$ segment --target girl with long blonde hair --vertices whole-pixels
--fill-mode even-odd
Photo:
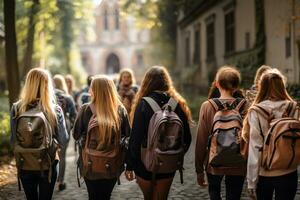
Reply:
[[[34,68],[28,72],[22,92],[21,92],[19,101],[13,105],[11,113],[11,140],[13,144],[18,144],[19,140],[16,131],[18,127],[18,117],[29,109],[38,108],[43,112],[51,128],[53,136],[62,147],[65,146],[68,140],[68,135],[66,130],[64,117],[62,109],[56,104],[56,101],[51,77],[48,71],[40,68]],[[57,176],[57,172],[56,168],[57,162],[55,158],[50,170],[41,173],[41,171],[24,169],[20,165],[19,174],[27,199],[46,199],[48,200],[52,198],[53,191]],[[50,182],[49,183],[48,176],[46,176],[51,172]],[[34,139],[39,140],[39,137]]]
[[[295,198],[298,182],[297,167],[292,167],[284,169],[267,169],[261,165],[262,153],[261,149],[263,148],[266,136],[270,127],[270,120],[275,119],[280,119],[288,115],[293,118],[299,120],[299,109],[293,99],[289,95],[286,89],[285,78],[278,69],[272,69],[267,71],[263,74],[258,82],[258,92],[253,104],[249,110],[246,119],[249,125],[249,151],[247,169],[248,191],[253,198],[271,200],[275,190],[275,199],[283,200],[291,200]],[[286,156],[292,156],[287,154]]]
[[[134,177],[133,170],[136,176],[138,185],[141,189],[146,200],[153,199],[167,199],[170,187],[172,183],[175,172],[171,173],[159,173],[155,174],[156,184],[153,184],[152,179],[153,174],[149,171],[147,171],[141,159],[141,147],[147,148],[147,140],[149,123],[151,118],[154,113],[150,105],[142,97],[149,97],[155,101],[161,108],[172,98],[178,103],[174,112],[176,113],[183,123],[183,129],[184,151],[187,151],[191,142],[191,134],[189,124],[192,120],[190,111],[183,97],[178,93],[174,87],[170,76],[166,68],[161,66],[154,66],[147,71],[144,77],[139,91],[136,96],[133,104],[131,113],[132,127],[132,131],[129,143],[129,148],[127,156],[127,168],[125,173],[127,180],[133,180]]]
[[[112,80],[106,76],[101,75],[93,77],[90,89],[91,99],[91,103],[85,104],[82,106],[75,122],[73,135],[75,140],[81,139],[83,144],[87,143],[86,139],[90,120],[91,120],[93,115],[96,115],[96,119],[99,128],[97,139],[96,149],[100,151],[107,151],[119,144],[121,140],[124,141],[124,138],[129,137],[130,131],[130,126],[126,110],[123,106],[120,100],[114,84]],[[109,179],[97,178],[93,172],[87,173],[81,168],[81,173],[83,174],[88,190],[90,200],[103,199],[110,199],[111,193],[117,180],[117,177]],[[82,150],[81,148],[79,162],[83,162],[82,155]]]

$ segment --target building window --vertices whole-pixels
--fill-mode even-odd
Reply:
[[[248,49],[250,49],[250,34],[251,33],[247,32],[245,34],[245,47],[246,51]]]
[[[230,10],[229,12],[226,12],[225,17],[225,54],[231,53],[235,51],[235,19],[234,10]]]
[[[119,11],[117,8],[115,11],[115,29],[118,30],[119,30],[119,25],[120,27],[119,22]]]
[[[194,43],[195,47],[194,45],[194,58],[193,60],[195,65],[201,64],[200,63],[200,30],[198,27],[195,31],[194,36],[195,40]]]
[[[103,16],[104,23],[103,21],[104,25],[104,29],[107,30],[108,30],[108,12],[106,8],[104,11],[104,18]]]
[[[285,39],[286,54],[286,58],[287,58],[291,56],[291,23],[290,25],[289,23],[288,28]]]
[[[215,23],[216,22],[212,21],[208,23],[207,22],[206,29],[206,48],[207,60],[210,60],[215,58]]]
[[[185,62],[186,66],[189,66],[190,64],[190,36],[188,35],[185,40]]]

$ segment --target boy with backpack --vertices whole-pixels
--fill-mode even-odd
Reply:
[[[234,68],[225,66],[220,68],[216,74],[215,85],[221,93],[219,98],[210,99],[202,104],[200,111],[196,146],[195,149],[195,160],[198,184],[201,186],[207,186],[207,182],[205,180],[205,173],[207,177],[209,194],[211,200],[217,200],[221,199],[221,181],[225,175],[226,195],[226,200],[236,200],[240,199],[243,187],[244,180],[246,172],[246,159],[243,152],[245,147],[241,137],[243,115],[247,108],[247,102],[242,98],[234,98],[233,95],[238,88],[240,83],[240,73]]]

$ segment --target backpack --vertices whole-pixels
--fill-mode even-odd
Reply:
[[[83,176],[87,177],[90,179],[107,179],[118,178],[122,172],[124,168],[124,160],[125,152],[120,143],[120,141],[113,141],[115,142],[107,147],[109,148],[101,149],[97,149],[99,141],[99,127],[97,117],[95,111],[94,105],[90,104],[89,106],[93,114],[90,120],[88,125],[88,129],[85,142],[85,145],[82,151],[82,160]],[[118,182],[119,185],[119,179]]]
[[[55,131],[51,126],[42,108],[38,104],[34,107],[29,109],[16,117],[16,124],[14,149],[14,153],[16,161],[16,165],[18,170],[18,183],[19,181],[19,174],[20,170],[41,171],[42,175],[44,170],[49,170],[48,177],[48,181],[51,182],[52,170],[52,165],[55,159],[57,149],[58,145],[55,139],[53,138]],[[15,116],[17,113],[17,104],[13,104],[13,108],[15,112]],[[19,190],[21,190],[20,183],[19,185]]]
[[[56,90],[56,92],[55,93],[58,105],[61,107],[64,114],[66,125],[66,127],[69,134],[71,130],[71,123],[70,116],[68,112],[68,102],[67,97],[68,99],[67,95],[62,92],[63,91]]]
[[[269,124],[267,134],[264,138],[264,144],[262,148],[262,152],[261,165],[264,169],[269,170],[273,170],[292,169],[297,167],[300,163],[300,120],[293,118],[297,108],[297,102],[290,102],[287,107],[286,111],[282,116],[282,118],[275,118],[267,111],[259,105],[254,105],[253,109],[257,111],[257,113],[261,115],[267,119]],[[261,133],[262,137],[264,135]]]
[[[154,112],[150,120],[148,129],[147,144],[147,148],[141,147],[141,159],[144,165],[148,171],[152,172],[152,181],[155,181],[155,175],[158,173],[172,173],[179,169],[181,181],[183,184],[183,173],[182,175],[184,156],[184,139],[183,122],[179,117],[174,111],[178,103],[172,98],[161,108],[152,98],[148,97],[142,97],[150,106]]]
[[[215,98],[216,99],[210,99],[209,101],[216,110],[213,121],[212,130],[209,138],[209,142],[208,146],[209,154],[208,164],[212,167],[217,167],[234,168],[243,166],[246,164],[247,158],[244,157],[243,151],[242,140],[241,136],[243,120],[241,115],[241,111],[246,102],[245,99],[238,98],[230,105],[227,103],[222,103],[219,99]]]

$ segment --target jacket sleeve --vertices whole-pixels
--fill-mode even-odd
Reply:
[[[211,129],[212,128],[208,125],[212,123],[213,114],[212,117],[208,113],[208,107],[212,105],[207,101],[205,101],[201,106],[199,114],[199,119],[197,133],[197,137],[195,149],[195,163],[196,173],[199,174],[204,173],[204,167],[206,163],[205,162],[207,155],[207,149],[208,141]]]
[[[85,113],[84,111],[86,110],[86,106],[84,104],[83,107],[82,105],[75,121],[74,126],[72,131],[73,135],[73,137],[75,140],[79,140],[82,136],[86,134],[85,131],[86,133],[87,125],[89,124],[85,124],[84,121],[84,113]]]
[[[64,147],[66,146],[69,140],[69,136],[67,132],[65,121],[64,115],[62,110],[60,106],[58,106],[56,107],[57,121],[57,139],[59,144]]]
[[[121,130],[121,141],[123,141],[126,148],[127,150],[128,146],[128,145],[131,129],[128,116],[126,109],[123,106],[122,109],[122,113]]]
[[[190,125],[188,121],[187,117],[183,111],[178,104],[179,111],[178,110],[178,115],[180,119],[181,119],[183,123],[184,139],[184,151],[187,152],[190,146],[192,138],[191,134]]]
[[[261,150],[260,150],[263,145],[263,138],[261,135],[260,124],[258,115],[255,110],[251,110],[248,114],[248,121],[250,129],[249,132],[250,137],[249,144],[249,152],[247,166],[247,174],[248,188],[251,189],[255,189],[258,180],[258,176],[260,164],[261,154]]]
[[[74,100],[73,99],[71,96],[68,96],[67,101],[68,105],[67,106],[70,119],[72,124],[74,123],[77,113]]]
[[[129,147],[127,152],[126,157],[127,170],[133,170],[135,167],[137,162],[140,158],[141,152],[141,148],[142,142],[144,138],[147,133],[147,130],[145,124],[145,116],[143,110],[144,110],[145,102],[141,101],[137,107],[135,111],[132,127],[132,130],[131,135],[129,141]]]

